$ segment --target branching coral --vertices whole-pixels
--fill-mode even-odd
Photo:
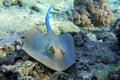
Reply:
[[[75,12],[74,19],[75,24],[83,26],[89,25],[91,22],[91,21],[85,14],[81,14],[81,15],[77,12]]]
[[[107,4],[106,6],[104,0],[74,0],[74,7],[76,11],[74,15],[73,22],[74,20],[74,23],[80,26],[86,26],[90,24],[99,25],[105,26],[109,24],[110,24],[110,23],[113,19],[113,14]]]

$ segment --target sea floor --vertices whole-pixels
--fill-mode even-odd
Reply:
[[[109,25],[105,26],[95,26],[91,24],[90,26],[86,27],[80,27],[76,25],[70,20],[72,17],[74,7],[73,0],[57,0],[59,1],[50,0],[0,0],[0,80],[120,80],[120,32],[119,34],[120,28],[120,1],[118,0],[107,0],[105,1],[110,7],[114,15],[114,19]],[[35,27],[39,28],[39,29],[42,33],[46,33],[45,22],[44,20],[47,9],[51,6],[55,7],[51,10],[50,19],[50,23],[51,27],[55,34],[57,34],[57,35],[69,32],[72,36],[74,40],[75,46],[75,52],[76,58],[75,63],[71,67],[66,70],[62,72],[57,72],[53,70],[52,70],[41,63],[37,61],[28,55],[22,48],[23,46],[26,33],[30,28]]]

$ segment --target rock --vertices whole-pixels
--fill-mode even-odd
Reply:
[[[16,44],[16,49],[19,50],[23,49],[20,47],[22,46],[17,45]]]
[[[89,39],[89,38],[85,33],[81,32],[78,33],[78,34],[74,36],[74,40],[77,47],[83,47],[83,46],[87,48],[92,49],[95,45],[95,43]]]
[[[8,7],[12,5],[15,5],[19,3],[19,0],[5,0],[3,1],[3,5],[4,5]]]
[[[109,72],[108,76],[108,80],[119,80],[120,78],[120,70],[116,70],[116,71]]]
[[[115,21],[114,26],[114,31],[116,34],[116,36],[118,40],[118,44],[120,44],[120,18],[119,18]]]

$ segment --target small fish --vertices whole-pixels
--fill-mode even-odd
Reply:
[[[46,14],[45,20],[47,32],[47,34],[41,34],[36,28],[32,28],[28,31],[26,35],[24,44],[23,49],[32,57],[43,64],[52,69],[56,71],[61,71],[65,70],[71,66],[75,61],[74,43],[72,36],[68,33],[59,35],[54,34],[54,33],[51,28],[49,22],[49,17],[50,9],[52,8],[49,8]]]

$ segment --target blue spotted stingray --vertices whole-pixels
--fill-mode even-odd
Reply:
[[[48,33],[44,34],[40,33],[36,28],[32,28],[28,31],[26,35],[23,49],[32,57],[48,67],[52,69],[57,71],[61,71],[65,70],[71,66],[75,61],[74,44],[72,36],[68,33],[59,35],[56,35],[52,30],[49,23],[49,17],[50,9],[52,8],[49,8],[46,14],[45,20],[47,32]]]

